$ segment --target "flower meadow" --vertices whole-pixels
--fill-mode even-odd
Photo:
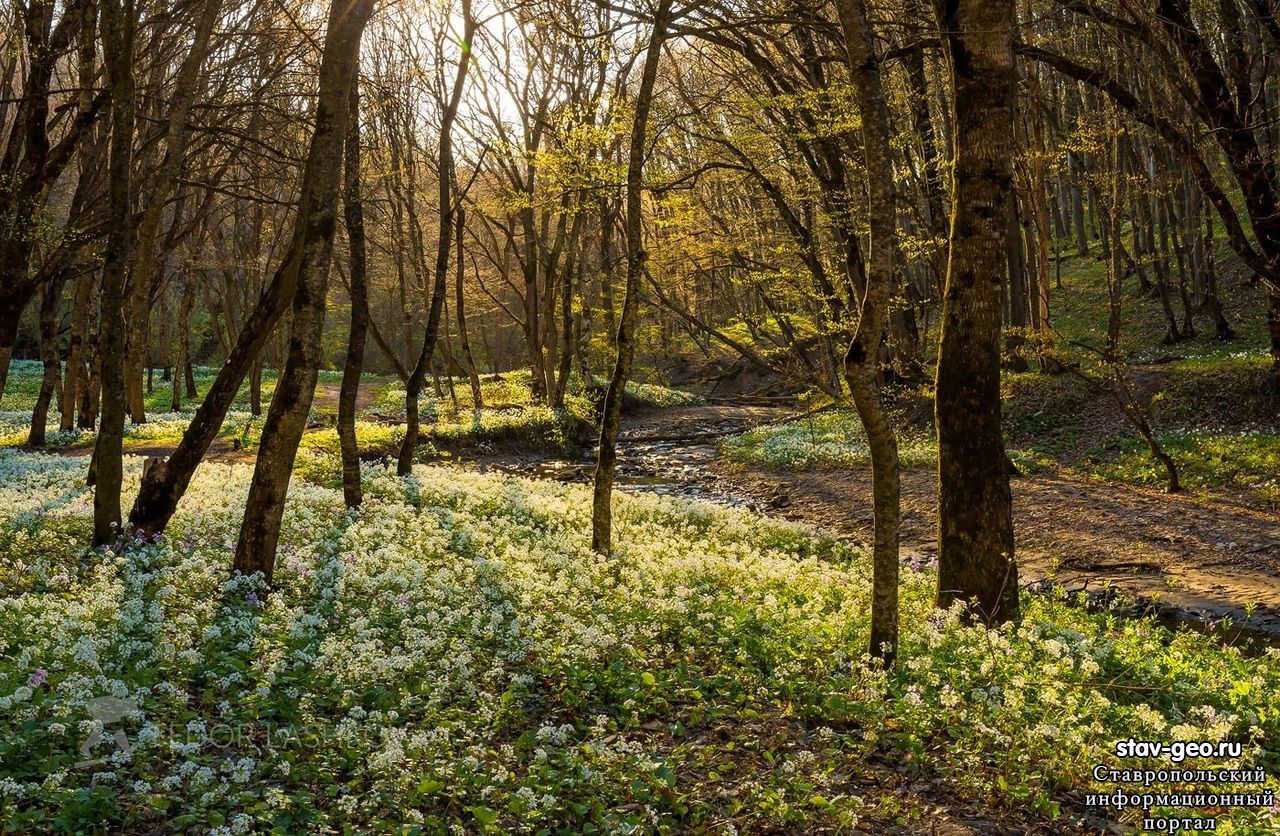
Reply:
[[[989,631],[932,609],[933,573],[904,568],[901,664],[887,674],[864,657],[870,582],[867,555],[810,529],[737,510],[642,494],[617,496],[617,555],[604,560],[589,550],[589,493],[585,487],[431,467],[403,480],[380,466],[365,467],[366,505],[359,513],[344,509],[339,491],[296,479],[289,496],[274,588],[228,572],[251,470],[248,464],[205,464],[165,536],[88,549],[91,507],[81,459],[0,450],[0,832],[154,832],[157,827],[221,835],[263,832],[438,833],[844,832],[895,826],[920,833],[938,797],[1068,827],[1085,813],[1084,794],[1116,788],[1092,783],[1095,766],[1157,767],[1161,762],[1112,757],[1118,739],[1242,741],[1240,759],[1181,765],[1280,771],[1280,652],[1251,656],[1203,635],[1082,610],[1052,596],[1026,597],[1022,624]],[[1221,833],[1267,833],[1280,827],[1275,807],[1216,809]],[[142,460],[127,460],[125,498],[137,489]],[[1133,809],[1108,815],[1135,824],[1142,815]],[[1276,790],[1272,776],[1241,791]]]
[[[830,409],[790,422],[756,428],[724,440],[720,447],[731,461],[782,470],[835,469],[869,465],[870,457],[865,434],[855,412],[842,409]],[[899,431],[898,445],[901,465],[905,467],[927,466],[937,463],[937,449],[935,440]]]

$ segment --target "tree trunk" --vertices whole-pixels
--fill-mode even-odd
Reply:
[[[358,61],[350,101],[350,111],[345,148],[345,173],[344,218],[349,243],[351,312],[348,345],[338,403],[337,429],[341,452],[344,502],[348,508],[358,508],[362,503],[360,465],[355,427],[355,415],[369,319],[366,267],[366,250],[361,183],[361,175],[359,70]]]
[[[449,257],[453,234],[454,208],[451,193],[451,178],[453,171],[452,129],[459,107],[471,56],[471,42],[475,29],[475,22],[471,14],[469,0],[463,0],[462,8],[464,23],[461,50],[449,101],[445,103],[439,137],[438,176],[438,201],[439,223],[433,288],[422,347],[416,364],[406,383],[406,433],[398,454],[397,473],[402,476],[410,474],[419,436],[419,395],[432,362],[438,339],[450,265]]]
[[[134,0],[103,0],[101,8],[101,30],[108,81],[112,96],[112,122],[108,169],[108,208],[110,220],[104,256],[99,318],[99,351],[101,370],[101,417],[94,450],[94,546],[102,546],[117,538],[121,520],[122,446],[125,415],[123,314],[124,292],[132,233],[130,190],[135,98],[134,91],[133,58],[136,24]]]
[[[616,338],[617,358],[603,404],[597,465],[594,473],[592,527],[592,546],[594,551],[605,556],[612,554],[612,490],[616,465],[616,441],[619,429],[624,391],[634,357],[634,331],[639,305],[640,283],[647,257],[643,244],[642,189],[647,130],[658,66],[673,0],[659,0],[645,57],[640,84],[635,97],[626,185],[626,224],[627,272],[623,305]]]
[[[465,263],[463,242],[465,217],[463,207],[458,205],[455,223],[456,274],[455,283],[455,312],[459,334],[460,347],[472,395],[473,409],[478,411],[483,405],[483,401],[477,369],[467,332],[464,287]]]
[[[61,364],[58,349],[58,306],[65,277],[58,276],[48,279],[43,290],[39,315],[39,349],[43,367],[42,383],[34,406],[28,440],[29,447],[42,447],[45,442],[49,408],[55,396],[60,382]]]
[[[129,518],[133,524],[147,533],[163,531],[220,426],[250,368],[274,328],[304,282],[313,282],[307,304],[314,305],[315,274],[328,265],[336,222],[336,198],[349,97],[359,36],[370,13],[369,0],[361,0],[347,10],[337,3],[332,7],[320,69],[320,82],[314,132],[310,142],[291,242],[276,272],[242,328],[233,347],[173,454],[164,464],[144,474],[139,494]],[[237,568],[263,569],[270,574],[275,538],[258,539],[248,562],[239,563]],[[250,505],[248,517],[261,514],[264,525],[274,513],[277,533],[280,508]],[[277,465],[282,460],[273,441],[272,450]],[[278,401],[284,410],[284,399],[275,397],[273,407]],[[308,410],[313,391],[306,392]],[[272,548],[270,554],[263,550],[269,541]],[[288,454],[290,467],[294,450]]]
[[[172,412],[180,412],[182,408],[183,380],[182,371],[189,366],[189,334],[191,314],[194,300],[194,292],[190,284],[191,280],[187,278],[183,280],[179,306],[176,341],[177,349],[171,381],[171,401],[170,408]]]
[[[873,482],[873,582],[869,653],[890,667],[898,652],[898,592],[900,501],[899,461],[895,435],[882,401],[878,383],[878,358],[894,276],[896,257],[896,209],[887,104],[884,95],[879,57],[875,55],[873,35],[864,0],[840,0],[837,4],[862,119],[862,133],[868,182],[870,233],[869,268],[857,327],[845,357],[845,375],[868,440]]]
[[[68,432],[74,429],[77,409],[88,378],[85,362],[85,343],[89,325],[90,309],[96,278],[92,270],[83,270],[75,282],[71,325],[62,400],[60,404],[61,413],[59,431]]]
[[[263,359],[260,352],[253,362],[250,372],[250,412],[253,417],[260,417],[262,413],[262,393]]]
[[[336,223],[336,204],[342,157],[362,31],[372,11],[373,0],[358,0],[351,4],[335,0],[331,7],[321,66],[315,130],[304,178],[314,184],[312,197],[301,204],[297,223],[302,233],[296,291],[293,295],[288,349],[266,417],[235,554],[234,570],[248,576],[259,572],[271,584],[285,499],[297,450],[309,414],[322,355],[321,334],[325,318],[327,283]]]
[[[1008,464],[1002,437],[1000,387],[1000,284],[1006,271],[1005,238],[1012,177],[1014,83],[1012,42],[1013,0],[970,1],[950,0],[939,8],[943,44],[952,70],[954,111],[954,188],[948,271],[943,304],[935,400],[939,453],[939,572],[937,604],[945,609],[958,600],[966,603],[970,617],[988,624],[1016,618],[1019,610]]]

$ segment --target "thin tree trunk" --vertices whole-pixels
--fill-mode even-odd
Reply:
[[[171,412],[180,412],[182,408],[183,375],[180,370],[189,369],[189,337],[190,321],[194,298],[194,293],[188,278],[183,282],[179,306],[177,344],[177,352],[171,382]]]
[[[42,447],[45,443],[49,408],[57,392],[60,381],[61,366],[58,348],[58,306],[65,277],[54,277],[47,281],[42,292],[39,316],[39,348],[43,366],[42,382],[33,411],[28,440],[29,447]]]
[[[345,148],[345,173],[344,218],[349,243],[351,312],[348,345],[338,402],[337,431],[339,437],[342,465],[344,503],[349,508],[359,508],[362,503],[361,475],[355,426],[355,416],[369,320],[366,268],[366,250],[361,183],[361,175],[359,70],[358,61],[350,99],[350,111]]]
[[[896,207],[887,105],[885,101],[879,57],[875,55],[873,35],[864,0],[840,0],[837,4],[862,119],[862,134],[868,182],[870,233],[869,268],[857,327],[845,357],[845,375],[868,440],[873,482],[873,578],[869,653],[890,667],[896,658],[898,649],[898,592],[900,500],[899,461],[895,435],[881,398],[878,382],[879,350],[888,310],[896,259]]]
[[[104,256],[99,318],[99,347],[101,370],[101,419],[94,450],[94,545],[99,546],[112,542],[119,534],[121,520],[122,446],[125,415],[123,313],[126,276],[132,233],[130,187],[135,104],[133,62],[136,21],[133,0],[103,0],[101,8],[101,30],[108,81],[112,96],[112,121],[108,171],[108,199],[110,219]]]
[[[86,337],[88,330],[92,293],[96,282],[94,273],[86,269],[80,273],[75,282],[71,325],[62,400],[60,406],[61,412],[59,430],[66,432],[74,428],[77,409],[81,399],[81,395],[87,384],[87,372],[84,361]]]
[[[479,378],[467,331],[465,308],[464,279],[465,273],[465,255],[463,246],[465,227],[465,217],[463,207],[458,205],[455,223],[456,274],[455,283],[455,312],[459,334],[460,347],[471,390],[474,410],[482,408],[483,402]]]
[[[992,624],[1018,617],[1019,608],[1008,462],[1002,438],[1000,387],[1000,285],[1007,268],[1005,242],[1008,203],[1012,180],[1014,80],[1012,42],[1013,0],[990,0],[980,3],[948,3],[939,8],[943,45],[952,71],[955,115],[953,211],[947,281],[943,304],[935,402],[939,449],[939,571],[937,605],[944,608],[963,600],[972,618]]]
[[[253,417],[260,417],[262,412],[263,359],[260,352],[253,362],[250,372],[250,412]]]
[[[612,491],[616,465],[616,441],[619,430],[623,395],[635,353],[634,331],[639,305],[640,284],[647,257],[643,244],[643,169],[646,147],[647,130],[658,66],[673,0],[659,0],[645,56],[640,84],[635,98],[626,183],[626,224],[627,272],[623,305],[616,338],[617,355],[612,376],[604,398],[597,464],[594,475],[592,525],[592,548],[600,555],[612,554]]]

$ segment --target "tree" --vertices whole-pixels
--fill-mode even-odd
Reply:
[[[406,394],[406,432],[399,451],[397,473],[402,476],[411,473],[419,435],[419,397],[438,342],[446,291],[456,207],[450,188],[454,165],[452,129],[458,113],[471,56],[476,23],[471,13],[470,0],[462,0],[463,32],[461,40],[461,50],[449,98],[442,108],[437,172],[439,225],[430,306],[423,340],[417,361],[405,382]]]
[[[939,569],[937,605],[946,608],[956,601],[964,601],[972,618],[988,624],[1017,618],[1019,610],[1008,458],[1003,445],[1000,392],[1000,290],[1007,268],[1005,241],[1008,206],[1012,191],[1014,81],[1012,48],[1014,8],[1012,0],[949,0],[939,7],[939,28],[951,73],[954,108],[954,178],[948,264],[942,311],[935,400],[939,455]]]
[[[653,14],[653,24],[645,54],[641,77],[635,100],[628,160],[626,187],[626,225],[627,271],[623,305],[616,337],[617,358],[603,404],[598,454],[593,483],[592,546],[598,554],[612,554],[612,490],[616,466],[616,444],[626,383],[629,377],[635,353],[634,334],[639,305],[640,285],[647,257],[643,239],[643,176],[649,114],[652,106],[659,61],[669,22],[672,0],[660,0]]]
[[[369,321],[366,248],[361,177],[359,69],[357,65],[350,101],[350,111],[344,155],[344,218],[349,245],[351,314],[347,350],[339,396],[337,425],[342,463],[344,502],[348,508],[358,508],[362,503],[360,466],[355,428],[355,413]]]
[[[865,168],[867,173],[871,235],[869,261],[858,324],[845,356],[845,374],[857,412],[867,435],[873,477],[873,582],[870,645],[871,654],[891,666],[898,650],[898,587],[900,500],[899,466],[896,439],[879,391],[879,350],[887,316],[896,263],[897,214],[887,110],[881,78],[881,69],[864,0],[839,0],[838,8],[861,115]]]
[[[298,446],[312,403],[320,362],[320,340],[325,318],[328,274],[336,225],[336,208],[343,144],[351,111],[350,98],[356,78],[361,34],[373,10],[373,0],[334,0],[331,6],[319,74],[319,88],[314,131],[304,176],[303,196],[295,223],[294,244],[290,251],[292,299],[288,350],[265,421],[235,554],[234,569],[246,575],[261,573],[266,582],[271,583],[286,494]]]
[[[108,168],[108,198],[110,215],[100,297],[99,340],[102,386],[101,419],[94,450],[94,545],[105,545],[118,537],[121,519],[121,500],[123,428],[125,419],[123,305],[132,236],[132,211],[130,192],[135,106],[134,95],[133,56],[137,21],[133,0],[103,0],[101,8],[101,29],[108,80],[112,95],[111,139]]]

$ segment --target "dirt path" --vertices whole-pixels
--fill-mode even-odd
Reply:
[[[1235,624],[1245,624],[1245,606],[1258,606],[1245,626],[1280,639],[1280,518],[1220,501],[1211,502],[1055,473],[1042,473],[1013,479],[1013,493],[1019,564],[1024,584],[1052,578],[1072,590],[1099,592],[1108,587],[1155,602],[1160,609],[1216,619],[1229,614]],[[717,480],[749,495],[782,516],[807,522],[869,547],[871,532],[871,485],[869,469],[795,473],[739,468],[720,460],[710,467]],[[902,557],[926,562],[935,558],[936,473],[929,469],[912,469],[902,473]]]

